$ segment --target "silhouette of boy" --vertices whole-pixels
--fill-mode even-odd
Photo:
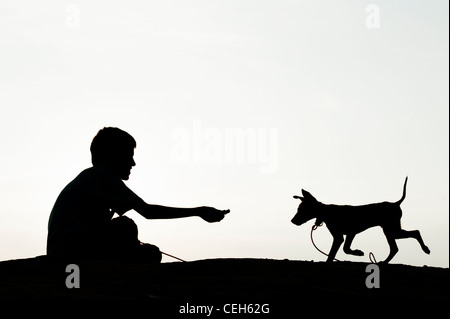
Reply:
[[[208,222],[217,222],[222,220],[229,210],[220,210],[210,207],[184,208],[177,208],[148,204],[127,187],[122,180],[128,180],[132,167],[136,165],[133,158],[136,142],[130,134],[117,128],[107,127],[100,130],[93,140],[90,148],[93,166],[83,171],[71,182],[64,188],[58,197],[51,212],[48,225],[47,255],[58,258],[74,258],[83,260],[90,259],[106,259],[123,261],[161,262],[161,253],[156,246],[141,243],[138,239],[138,232],[136,224],[128,217],[123,216],[126,212],[133,209],[147,219],[166,219],[198,216]],[[114,212],[121,216],[113,219]]]

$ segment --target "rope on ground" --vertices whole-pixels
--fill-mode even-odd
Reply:
[[[187,262],[186,261],[182,259],[169,254],[161,251],[162,254],[178,260],[183,262]]]

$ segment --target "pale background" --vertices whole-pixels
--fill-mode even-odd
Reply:
[[[81,170],[90,166],[89,144],[97,131],[104,126],[117,126],[131,133],[137,140],[136,166],[127,185],[149,203],[183,207],[207,205],[232,211],[220,224],[208,224],[198,218],[166,221],[148,221],[132,211],[128,214],[139,226],[141,240],[159,245],[161,250],[187,260],[218,258],[262,258],[322,261],[326,258],[315,250],[309,238],[312,221],[298,228],[290,223],[299,202],[291,197],[305,188],[325,203],[357,205],[381,201],[398,201],[405,177],[409,177],[402,224],[406,230],[419,229],[431,252],[429,256],[423,253],[415,239],[398,240],[400,250],[392,263],[449,267],[449,197],[448,0],[424,1],[265,1],[261,0],[171,1],[1,1],[0,8],[0,260],[30,257],[45,254],[48,217],[57,195]],[[180,146],[198,145],[212,147],[214,156],[226,151],[225,144],[211,138],[237,129],[263,132],[267,138],[245,145],[247,151],[267,146],[276,169],[263,175],[262,160],[209,161],[196,151],[182,160],[173,155]],[[388,245],[380,228],[373,228],[355,238],[353,247],[366,251],[365,257],[347,256],[340,250],[337,259],[367,262],[371,250],[380,261],[388,255]],[[332,240],[324,226],[314,234],[317,244],[327,252]],[[174,138],[185,132],[183,143]]]

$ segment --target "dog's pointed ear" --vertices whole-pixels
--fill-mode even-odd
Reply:
[[[302,193],[305,199],[307,199],[317,201],[310,193],[302,189]]]
[[[303,202],[304,198],[300,196],[294,195],[293,198],[302,200]]]

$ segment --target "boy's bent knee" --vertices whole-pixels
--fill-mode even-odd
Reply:
[[[137,242],[138,238],[138,230],[137,226],[133,220],[124,216],[112,219],[109,226],[109,236],[111,241],[124,244]]]
[[[111,223],[111,227],[121,229],[121,228],[128,229],[136,229],[137,232],[137,226],[133,220],[132,219],[125,216],[121,216],[116,218],[115,218],[110,221]]]
[[[140,261],[145,262],[156,263],[160,263],[162,259],[162,254],[158,247],[153,245],[144,243],[140,243],[139,247],[138,248],[137,259]]]

